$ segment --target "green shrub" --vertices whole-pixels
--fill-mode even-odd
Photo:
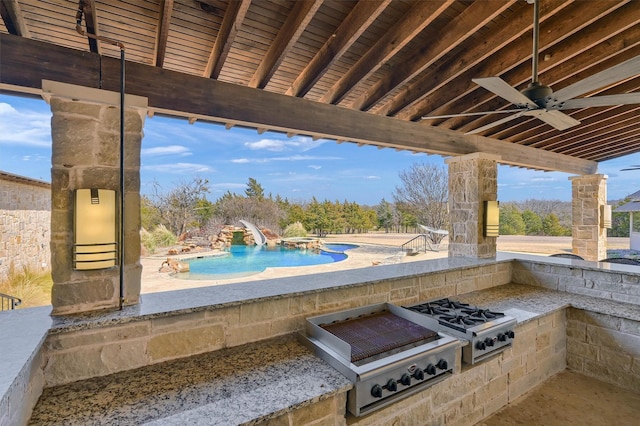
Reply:
[[[140,233],[142,245],[152,254],[156,252],[157,248],[162,247],[168,247],[177,244],[177,237],[163,225],[159,225],[151,232],[142,229]]]
[[[306,237],[308,234],[303,225],[299,221],[294,223],[290,224],[284,229],[283,233],[283,237],[285,238],[302,237]]]

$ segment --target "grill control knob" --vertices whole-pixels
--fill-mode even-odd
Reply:
[[[381,386],[377,384],[373,386],[371,390],[371,395],[376,398],[381,398],[382,396],[383,391]]]
[[[481,341],[478,341],[476,344],[476,348],[480,350],[484,350],[486,349],[486,345],[485,342]]]
[[[440,359],[436,365],[439,369],[444,370],[448,369],[448,362],[444,359]]]
[[[406,386],[409,386],[411,383],[411,377],[409,374],[405,373],[406,374],[403,374],[400,380],[400,383]]]
[[[486,338],[485,340],[486,346],[492,347],[493,345],[494,347],[494,340],[490,338]]]
[[[414,373],[413,376],[418,380],[424,380],[424,372],[422,369],[418,368],[417,368]]]
[[[506,331],[505,334],[511,339],[512,339],[516,336],[515,335],[514,331],[510,330],[508,331]]]
[[[499,341],[503,342],[507,340],[507,335],[502,333],[498,333],[497,337],[498,341]]]
[[[432,364],[428,364],[426,368],[426,370],[427,374],[431,375],[435,375],[436,373],[436,367]]]
[[[397,391],[397,383],[394,379],[391,379],[387,382],[386,389],[393,392]]]

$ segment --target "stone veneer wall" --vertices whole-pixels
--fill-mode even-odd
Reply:
[[[334,311],[348,309],[375,303],[388,302],[399,304],[409,304],[424,300],[455,295],[509,283],[511,278],[511,262],[502,262],[489,265],[461,270],[455,270],[387,281],[326,290],[300,295],[291,295],[278,298],[203,310],[190,313],[138,321],[125,324],[49,335],[45,342],[46,361],[44,371],[46,387],[54,386],[92,377],[105,375],[142,366],[234,346],[301,331],[307,317]]]
[[[587,376],[593,377],[636,392],[640,389],[640,322],[618,317],[569,308],[567,315],[567,363],[569,368]]]
[[[50,261],[50,247],[51,186],[47,183],[0,172],[0,281],[6,279],[12,269],[20,273],[25,268],[37,271],[48,270]]]
[[[54,284],[52,290],[52,303],[55,314],[66,314],[120,306],[120,288],[119,267],[89,271],[73,270],[72,257],[74,239],[73,232],[73,190],[84,188],[99,188],[120,191],[120,110],[110,102],[102,101],[110,92],[54,84],[49,100],[52,112],[52,208],[51,231],[52,275]],[[125,152],[125,200],[124,261],[125,292],[122,296],[126,304],[138,304],[142,268],[140,264],[140,150],[145,113],[144,108],[128,108],[125,112],[124,134]],[[79,101],[74,94],[75,90],[79,99],[95,98],[94,101]]]
[[[301,330],[304,318],[331,310],[345,309],[383,301],[400,304],[463,293],[513,282],[568,289],[562,281],[577,274],[575,266],[550,265],[525,261],[514,261],[461,270],[448,271],[400,279],[248,303],[126,324],[48,335],[40,354],[25,371],[20,387],[20,394],[37,398],[42,388],[90,377],[103,375],[161,361],[246,343]],[[473,424],[530,390],[546,379],[568,367],[607,381],[618,383],[623,374],[630,374],[621,385],[637,386],[639,336],[640,323],[568,308],[519,324],[515,328],[518,337],[511,348],[494,358],[473,366],[465,366],[445,381],[363,418],[345,418],[345,395],[340,393],[267,422],[272,425],[304,424],[307,419],[322,420],[319,424],[424,424],[426,418],[432,424],[463,425]],[[584,269],[581,275],[600,283],[616,281],[619,273],[602,271],[602,277]],[[7,418],[0,416],[0,424],[6,424]],[[611,369],[605,365],[613,359]]]
[[[573,252],[581,256],[586,260],[598,261],[607,258],[607,229],[601,226],[600,207],[607,204],[606,175],[596,174],[592,175],[577,176],[569,178],[572,183],[572,248]]]
[[[449,239],[448,252],[450,257],[461,257],[490,258],[496,256],[497,237],[484,237],[483,232],[484,225],[483,208],[483,201],[497,201],[497,162],[499,157],[486,154],[476,153],[447,159],[449,178],[448,182],[449,200]]]
[[[518,260],[513,263],[513,282],[518,283],[537,286],[570,293],[579,294],[640,305],[640,276],[627,274],[621,272],[590,269],[584,269],[579,267],[567,265],[548,264]]]

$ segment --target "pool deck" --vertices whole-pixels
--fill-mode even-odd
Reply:
[[[447,257],[447,251],[446,246],[441,247],[439,252],[429,251],[406,257],[400,250],[399,246],[362,243],[344,240],[337,238],[325,241],[330,244],[356,244],[360,246],[346,251],[347,259],[342,261],[319,265],[291,267],[282,267],[268,268],[264,271],[253,275],[238,278],[203,280],[190,280],[177,278],[166,273],[158,272],[162,264],[168,257],[178,259],[186,259],[198,256],[213,255],[217,251],[201,251],[172,256],[162,255],[145,256],[140,259],[143,267],[142,284],[142,293],[149,293],[176,290],[177,289],[203,287],[258,280],[295,276],[376,266],[387,264],[416,261]]]

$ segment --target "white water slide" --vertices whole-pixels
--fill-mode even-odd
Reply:
[[[251,231],[253,235],[255,241],[257,245],[262,245],[266,244],[267,240],[266,236],[253,224],[247,221],[243,220],[239,220],[239,221],[243,226]]]

